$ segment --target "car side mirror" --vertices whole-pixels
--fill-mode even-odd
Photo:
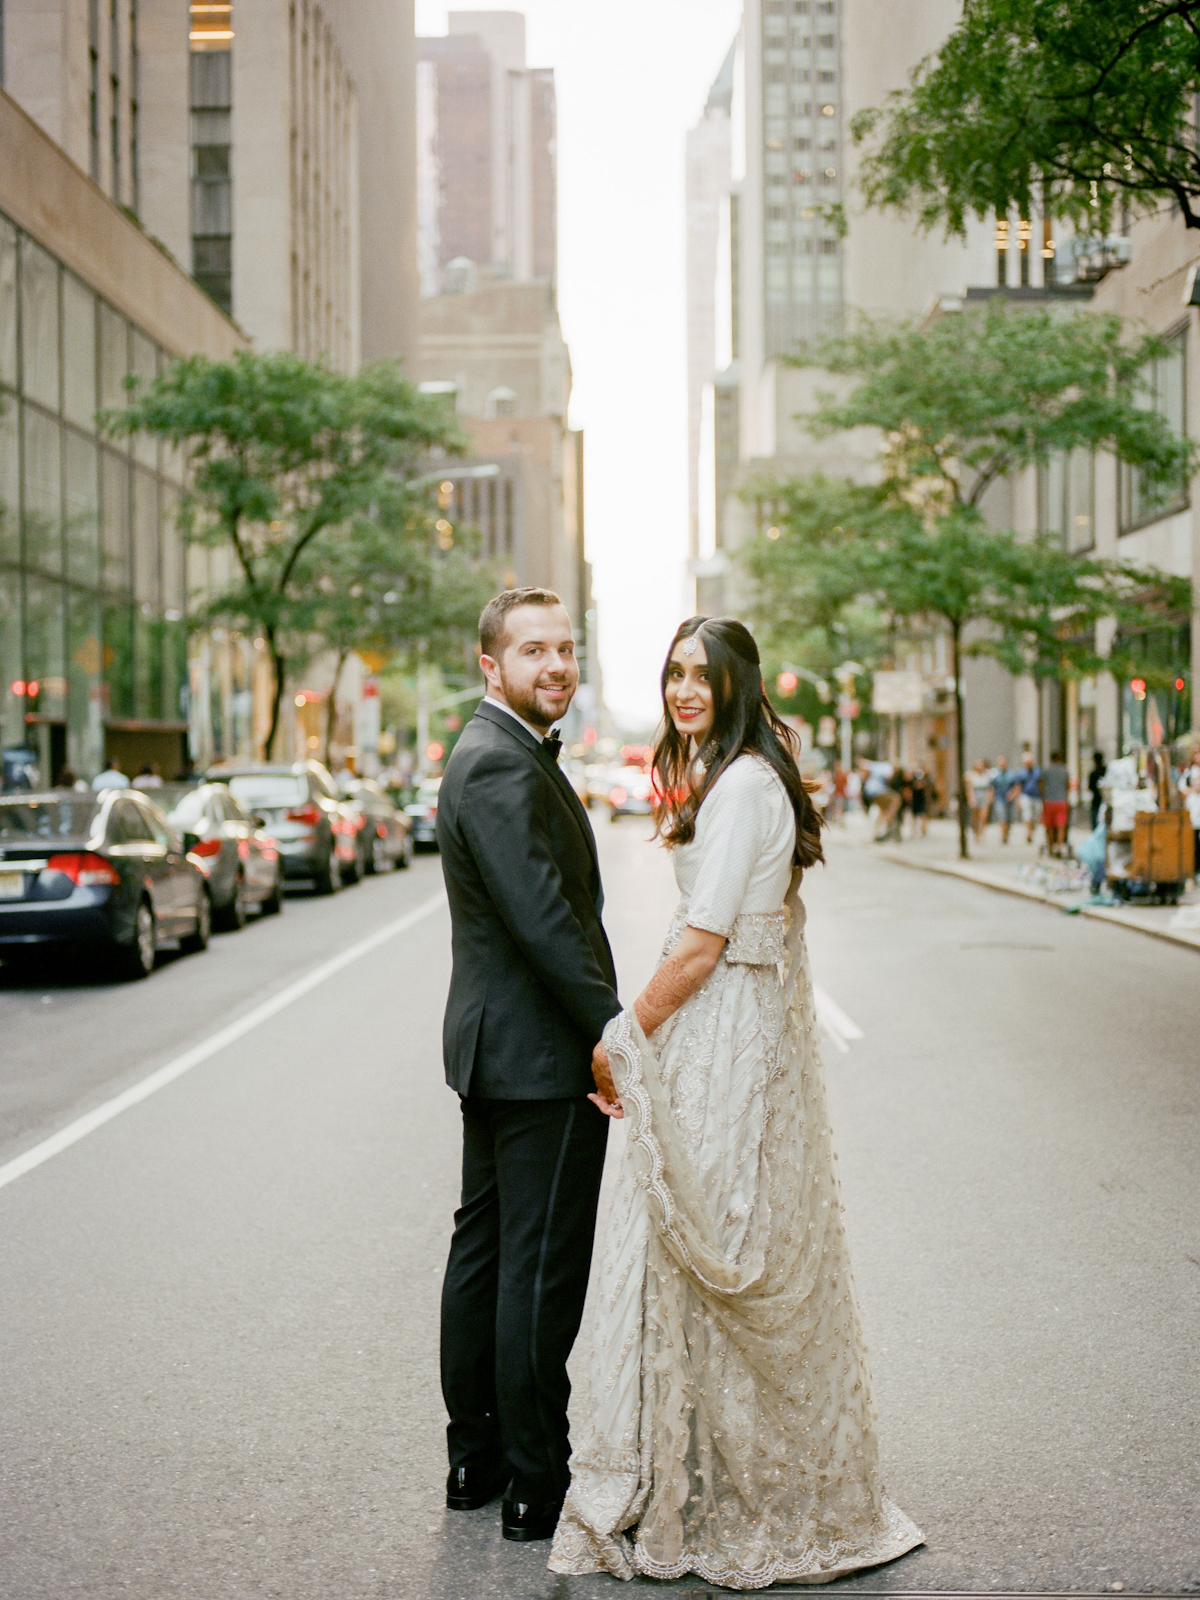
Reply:
[[[252,826],[256,829],[261,829],[267,826],[266,818],[261,813],[254,813],[251,817]]]

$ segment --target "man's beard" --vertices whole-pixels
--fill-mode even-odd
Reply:
[[[535,726],[548,727],[565,715],[573,698],[574,690],[570,691],[568,699],[560,708],[549,714],[539,705],[536,688],[525,689],[511,682],[501,665],[499,673],[501,686],[510,709]]]

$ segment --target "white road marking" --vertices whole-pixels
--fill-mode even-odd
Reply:
[[[864,1038],[863,1032],[821,986],[813,985],[814,1003],[818,1021],[839,1051],[846,1054],[849,1050],[849,1041]]]
[[[9,1184],[65,1150],[230,1045],[363,956],[422,921],[445,904],[445,893],[440,893],[327,960],[249,1012],[125,1090],[0,1167],[0,1189]]]

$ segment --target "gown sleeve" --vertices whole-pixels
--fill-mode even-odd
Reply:
[[[752,874],[767,842],[773,819],[769,775],[753,757],[742,756],[721,776],[703,803],[697,821],[699,868],[694,888],[687,902],[686,925],[728,938],[744,904]]]

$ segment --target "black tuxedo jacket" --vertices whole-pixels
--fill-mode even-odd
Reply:
[[[437,835],[452,917],[453,969],[443,1031],[446,1080],[460,1094],[484,1098],[533,1100],[575,1096],[592,1092],[591,1053],[608,1020],[619,1011],[611,952],[600,919],[602,896],[595,841],[587,813],[551,754],[508,713],[483,702],[461,736],[449,760],[438,796]]]

